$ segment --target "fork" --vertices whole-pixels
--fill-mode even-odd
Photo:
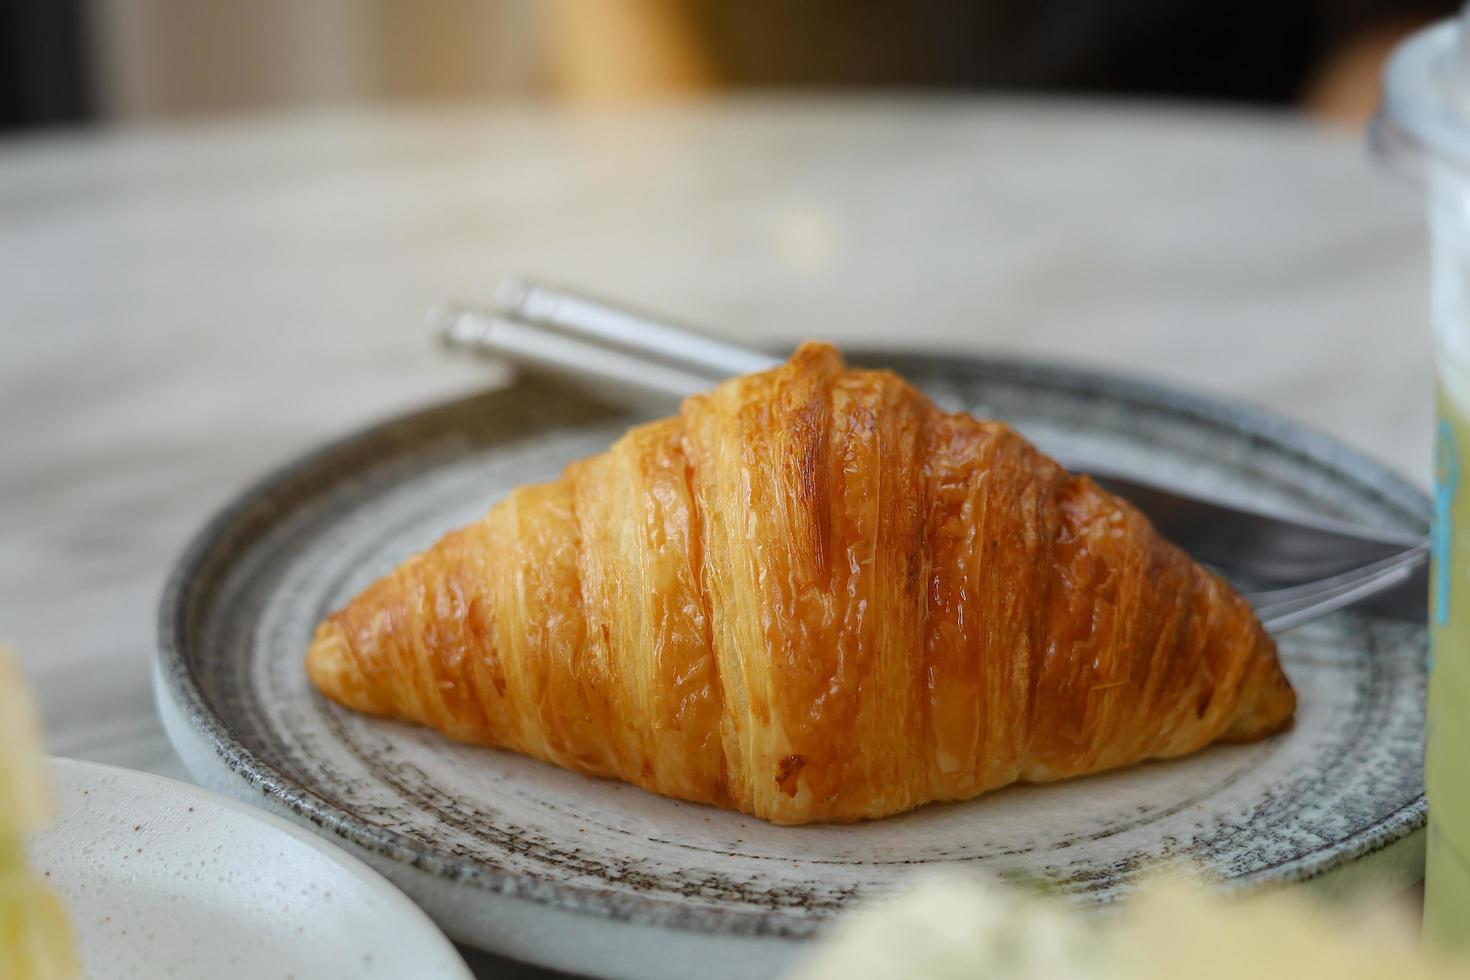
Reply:
[[[1268,632],[1279,633],[1412,582],[1414,618],[1422,619],[1427,583],[1421,583],[1430,548],[1422,537],[1369,530],[1335,521],[1279,515],[1205,498],[1075,459],[1061,459],[1067,468],[1087,472],[1102,485],[1139,505],[1167,537],[1184,547],[1193,557],[1240,581],[1250,579],[1279,587],[1241,591]],[[778,358],[705,336],[658,318],[559,288],[516,280],[500,286],[495,312],[449,304],[431,313],[431,322],[447,346],[570,377],[640,405],[664,404],[706,390],[728,376],[767,369],[781,362]]]
[[[1271,633],[1280,633],[1354,604],[1408,582],[1428,561],[1430,544],[1423,540],[1399,554],[1349,571],[1292,586],[1274,589],[1242,592],[1242,596],[1249,602],[1263,626]]]

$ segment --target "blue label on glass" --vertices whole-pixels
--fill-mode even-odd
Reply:
[[[1436,444],[1434,517],[1431,538],[1431,554],[1435,564],[1434,599],[1435,619],[1438,626],[1445,626],[1449,617],[1451,557],[1453,525],[1451,507],[1458,484],[1460,465],[1452,427],[1447,420],[1442,419],[1438,422]]]

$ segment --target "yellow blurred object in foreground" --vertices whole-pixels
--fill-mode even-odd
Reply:
[[[50,797],[39,739],[36,714],[15,659],[6,648],[0,646],[0,978],[7,980],[69,980],[79,973],[66,913],[57,898],[30,872],[25,859],[25,835],[43,824],[50,815]]]
[[[1238,980],[1242,977],[1351,980],[1452,980],[1470,977],[1470,968],[1430,957],[1419,946],[1417,930],[1392,917],[1352,917],[1346,922],[1330,916],[1296,892],[1278,891],[1254,898],[1230,898],[1182,880],[1169,880],[1148,887],[1123,913],[1117,938],[1123,945],[1128,977],[1153,978],[1188,976],[1196,980]]]
[[[1419,950],[1414,931],[1401,922],[1355,920],[1350,931],[1295,893],[1279,892],[1247,899],[1231,898],[1182,879],[1160,880],[1148,886],[1116,916],[1103,918],[1005,888],[952,879],[936,879],[920,885],[900,897],[868,907],[844,921],[796,975],[799,980],[872,980],[895,978],[922,980],[1173,980],[1184,976],[1195,980],[1380,980],[1470,980],[1470,968],[1429,959]]]

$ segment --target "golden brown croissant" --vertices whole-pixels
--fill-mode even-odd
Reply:
[[[570,465],[559,480],[514,491],[477,523],[452,533],[378,582],[320,625],[306,659],[310,678],[327,697],[357,710],[430,725],[459,740],[511,749],[582,773],[622,779],[663,795],[732,807],[778,823],[857,820],[902,812],[929,801],[963,799],[1013,782],[1053,780],[1269,734],[1287,725],[1296,703],[1269,639],[1242,598],[1159,536],[1136,510],[1048,460],[1006,425],[939,411],[915,389],[888,372],[847,370],[834,347],[807,343],[784,365],[687,400],[679,415],[632,429],[604,454]]]

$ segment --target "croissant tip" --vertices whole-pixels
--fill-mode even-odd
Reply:
[[[1246,742],[1253,741],[1288,730],[1292,727],[1297,707],[1297,695],[1277,660],[1273,648],[1270,667],[1270,676],[1260,690],[1248,712],[1239,718],[1221,737],[1224,742]]]
[[[320,692],[332,700],[357,710],[379,713],[351,648],[347,637],[338,623],[329,618],[319,626],[307,651],[306,668],[309,679]]]
[[[841,370],[846,366],[841,350],[831,342],[818,339],[807,339],[800,343],[788,361],[787,366],[800,369],[812,363],[831,359],[835,363],[836,370]]]

